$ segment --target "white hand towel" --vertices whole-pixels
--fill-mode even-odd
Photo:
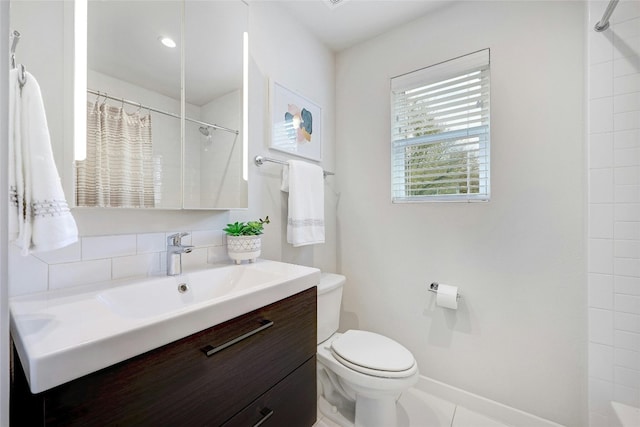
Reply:
[[[19,70],[15,69],[10,72],[9,173],[10,196],[9,223],[9,238],[21,248],[23,256],[33,252],[48,251],[64,247],[78,240],[78,230],[65,198],[53,156],[45,112],[39,85],[34,77],[27,72],[26,84],[20,89],[18,78]]]
[[[321,167],[302,161],[288,160],[288,171],[283,171],[283,178],[282,191],[287,191],[287,183],[289,192],[288,209],[287,241],[295,247],[323,243],[325,242],[324,212],[324,181],[323,171]]]

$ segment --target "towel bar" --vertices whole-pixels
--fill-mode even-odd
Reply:
[[[276,164],[287,165],[289,164],[286,161],[257,155],[254,159],[254,163],[258,166],[262,166],[265,162],[278,163]],[[336,175],[334,174],[336,173],[323,170],[323,173],[324,177],[331,175]]]

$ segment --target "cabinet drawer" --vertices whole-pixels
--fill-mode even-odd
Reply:
[[[221,425],[314,355],[316,350],[316,287],[301,293],[118,364],[41,393],[43,397],[47,425],[171,425]],[[217,352],[211,351],[246,334],[246,338]]]
[[[316,405],[316,360],[314,356],[283,380],[226,423],[223,427],[245,427],[250,426],[273,427],[289,426],[304,427],[311,427],[316,421],[317,410]]]

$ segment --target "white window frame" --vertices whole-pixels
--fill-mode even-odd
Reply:
[[[408,73],[391,78],[391,193],[393,203],[403,203],[441,201],[489,201],[490,194],[490,49],[484,49],[479,51]],[[434,168],[440,169],[445,157],[448,164],[453,165],[455,172],[432,174]],[[447,111],[443,113],[441,90],[450,95],[446,99],[455,98],[455,108],[448,105],[444,107]],[[408,172],[411,150],[418,158],[419,166]],[[437,153],[445,154],[437,160],[425,160]],[[466,164],[466,180],[460,175]],[[454,89],[461,82],[462,90]],[[424,133],[425,126],[430,130]]]

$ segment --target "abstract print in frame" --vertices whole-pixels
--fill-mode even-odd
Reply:
[[[271,113],[272,135],[270,148],[311,160],[320,161],[322,152],[321,126],[322,114],[321,107],[304,97],[284,87],[275,81],[272,86]]]

